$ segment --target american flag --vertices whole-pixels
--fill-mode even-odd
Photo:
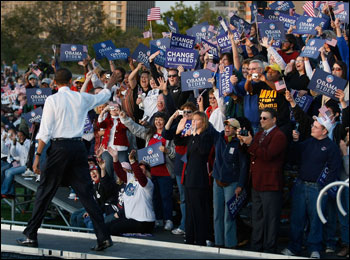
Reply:
[[[169,32],[162,32],[163,39],[164,38],[170,38],[171,33]]]
[[[149,31],[145,31],[147,32],[143,32],[143,37],[146,38],[150,38],[151,36],[151,32]]]
[[[331,38],[333,39],[328,40],[327,38],[326,40],[326,44],[330,45],[334,47],[335,47],[337,43],[337,39]]]
[[[310,16],[312,17],[316,17],[316,16],[314,12],[314,8],[313,1],[306,1],[306,2],[303,6],[304,11]]]
[[[334,12],[334,14],[339,14],[343,12],[344,12],[344,4],[339,4],[337,8]]]
[[[160,20],[161,20],[160,9],[160,7],[153,7],[155,8],[148,9],[147,20],[147,21]]]
[[[213,64],[212,62],[208,62],[206,69],[213,71],[211,72],[216,72],[218,68],[218,64]]]
[[[277,91],[284,89],[286,89],[286,84],[285,86],[284,80],[280,80],[282,81],[277,81],[275,82],[275,86]]]
[[[330,6],[335,7],[337,2],[339,1],[323,1],[323,3],[328,4]]]
[[[83,52],[88,53],[88,50],[86,45],[83,45]]]

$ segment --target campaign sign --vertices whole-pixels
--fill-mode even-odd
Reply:
[[[217,46],[209,42],[204,39],[202,39],[202,43],[204,47],[208,46],[209,48],[208,52],[209,54],[213,54],[214,59],[219,59],[219,51]]]
[[[83,51],[83,45],[75,44],[61,44],[60,47],[60,61],[80,61],[86,58],[87,58],[87,53]]]
[[[31,127],[32,123],[36,122],[40,123],[42,117],[42,113],[43,111],[42,107],[38,107],[40,108],[36,108],[36,109],[24,114],[23,113],[23,117],[27,123],[29,128]]]
[[[209,28],[209,24],[208,22],[204,22],[191,28],[186,31],[186,34],[191,36],[196,37],[196,43],[201,43],[201,40],[202,38],[207,40],[212,38],[216,35],[214,33],[208,30]]]
[[[287,32],[290,27],[291,26],[295,26],[296,24],[296,22],[298,18],[296,17],[281,13],[279,17],[278,16],[278,21],[282,22],[284,25],[285,32],[286,30]]]
[[[178,33],[179,31],[179,27],[177,23],[173,20],[167,17],[166,18],[170,31],[173,33]]]
[[[308,88],[319,93],[323,95],[325,95],[339,102],[338,98],[335,97],[335,93],[337,89],[345,90],[344,89],[347,83],[347,81],[343,79],[326,72],[325,73],[322,69],[316,68],[316,70],[313,75],[309,83]]]
[[[150,68],[149,61],[150,51],[148,47],[141,43],[137,46],[137,47],[134,52],[131,56],[134,59],[139,62],[141,62],[148,68]]]
[[[52,94],[52,89],[50,88],[32,88],[30,89],[26,89],[26,91],[27,101],[28,105],[41,105],[45,103],[46,98]]]
[[[349,22],[349,15],[348,17],[349,11],[349,3],[347,2],[337,2],[336,5],[335,12],[334,10],[335,18],[339,18],[340,21],[348,24]],[[338,8],[343,4],[344,6],[344,11],[340,12],[338,11],[337,13]]]
[[[223,53],[230,52],[232,48],[231,42],[229,38],[228,33],[223,33],[225,34],[222,34],[217,37],[217,41],[218,45],[220,48],[220,52]],[[236,39],[237,35],[239,40],[239,34],[237,30],[234,30],[234,38],[236,41],[237,37]]]
[[[171,48],[173,49],[168,49],[166,53],[166,58],[165,67],[170,68],[176,68],[181,65],[185,69],[190,69],[195,68],[196,63],[198,54],[198,51],[194,50],[177,48]]]
[[[327,40],[319,39],[310,39],[304,49],[300,55],[300,56],[305,57],[316,59],[317,59],[320,53],[319,50],[324,44],[326,41]]]
[[[166,51],[164,51],[156,46],[152,44],[149,46],[151,46],[150,51],[151,49],[151,55],[159,50],[161,52],[155,57],[154,62],[154,63],[163,67],[165,66],[166,56]]]
[[[168,38],[162,38],[158,39],[150,41],[150,45],[154,45],[160,49],[164,51],[166,51],[166,49],[170,48],[170,39]]]
[[[284,27],[283,23],[278,21],[267,21],[267,22],[260,24],[259,27],[260,36],[261,38],[266,37],[268,37],[269,42],[270,41],[272,37],[275,41],[275,43],[271,46],[276,47],[280,47],[282,42],[285,38],[285,34]]]
[[[277,1],[273,3],[268,6],[273,10],[289,11],[290,8],[294,8],[294,5],[292,1]]]
[[[237,215],[244,205],[247,199],[247,193],[245,189],[244,188],[238,197],[237,198],[235,193],[232,198],[227,202],[227,206],[230,215],[233,220],[235,219]]]
[[[127,60],[130,55],[130,51],[129,48],[119,48],[114,50],[106,51],[104,53],[105,57],[109,60],[118,60],[122,59],[123,60]]]
[[[187,120],[185,124],[185,127],[181,133],[182,136],[184,136],[189,129],[190,131],[192,124],[192,120]]]
[[[225,66],[224,69],[223,73],[220,72],[219,75],[219,96],[222,97],[224,93],[232,93],[233,89],[233,86],[230,80],[230,78],[232,75],[233,70],[233,66],[231,65],[227,66]]]
[[[84,134],[92,133],[93,131],[93,125],[88,115],[86,115],[84,126]]]
[[[264,11],[264,19],[268,20],[277,21],[278,21],[278,17],[282,14],[289,14],[289,12],[287,12],[276,10],[271,10],[267,9],[265,10]]]
[[[299,34],[305,34],[316,35],[317,31],[316,33],[315,27],[317,26],[321,26],[322,28],[326,21],[324,19],[320,18],[305,16],[300,16],[296,22],[296,29],[292,31],[294,32],[292,33]]]
[[[299,92],[292,89],[291,93],[292,93],[295,103],[305,112],[307,112],[310,106],[313,101],[313,97],[309,95],[305,95],[301,96],[298,95]],[[291,121],[295,122],[295,120],[294,115],[292,110],[290,113],[290,117]]]
[[[212,72],[210,70],[206,69],[202,69],[200,70],[183,72],[181,75],[181,85],[182,91],[190,91],[198,89],[211,88],[212,88],[212,83],[208,82],[208,78],[209,80],[212,76]]]
[[[172,33],[171,38],[170,44],[170,48],[180,48],[189,49],[193,49],[196,41],[196,37],[185,35],[180,34],[176,33]]]
[[[232,24],[238,31],[241,35],[244,31],[246,33],[244,34],[249,34],[251,26],[251,24],[250,24],[243,19],[236,15],[233,15],[230,19],[230,24]]]
[[[138,159],[140,161],[142,160],[146,162],[152,167],[163,164],[165,163],[164,158],[164,154],[159,149],[160,146],[162,146],[162,143],[160,142],[157,143],[152,145],[144,148],[137,151]]]
[[[110,40],[108,40],[106,41],[94,44],[93,47],[95,51],[96,55],[96,59],[101,60],[99,59],[103,59],[105,55],[103,54],[107,51],[110,51],[116,49],[116,48],[112,41]]]
[[[251,12],[251,23],[257,22],[256,21],[258,13],[257,6],[256,4],[251,4],[250,8]]]

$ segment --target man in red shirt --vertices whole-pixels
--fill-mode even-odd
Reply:
[[[278,51],[279,55],[282,57],[286,64],[288,64],[292,59],[296,60],[296,59],[299,55],[299,51],[295,50],[295,49],[297,45],[297,41],[294,35],[292,34],[287,34],[285,35],[286,39],[282,42],[281,50]]]

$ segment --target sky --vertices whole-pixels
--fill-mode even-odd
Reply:
[[[161,13],[163,13],[169,11],[171,6],[175,6],[175,2],[180,2],[178,1],[156,1],[155,4],[156,7],[160,7]],[[184,3],[186,6],[190,6],[194,7],[195,4],[198,4],[199,6],[200,1],[184,1]]]

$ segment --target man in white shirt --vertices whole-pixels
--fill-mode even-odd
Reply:
[[[92,220],[97,238],[97,245],[91,248],[91,250],[99,251],[104,249],[113,245],[112,241],[106,228],[101,210],[93,197],[93,190],[87,158],[87,151],[82,141],[85,119],[89,110],[108,101],[111,95],[110,89],[114,85],[117,75],[113,74],[106,88],[95,95],[71,91],[69,87],[72,82],[72,73],[67,69],[63,68],[58,70],[55,75],[55,83],[58,88],[58,92],[54,95],[49,96],[45,101],[39,133],[36,138],[39,140],[38,146],[33,165],[33,171],[41,176],[31,219],[23,233],[26,237],[21,239],[17,239],[17,243],[23,246],[38,247],[37,233],[50,203],[62,181],[73,187],[84,207],[89,214]],[[41,173],[39,166],[39,159],[45,145],[51,139],[51,146],[48,150],[46,163]]]

